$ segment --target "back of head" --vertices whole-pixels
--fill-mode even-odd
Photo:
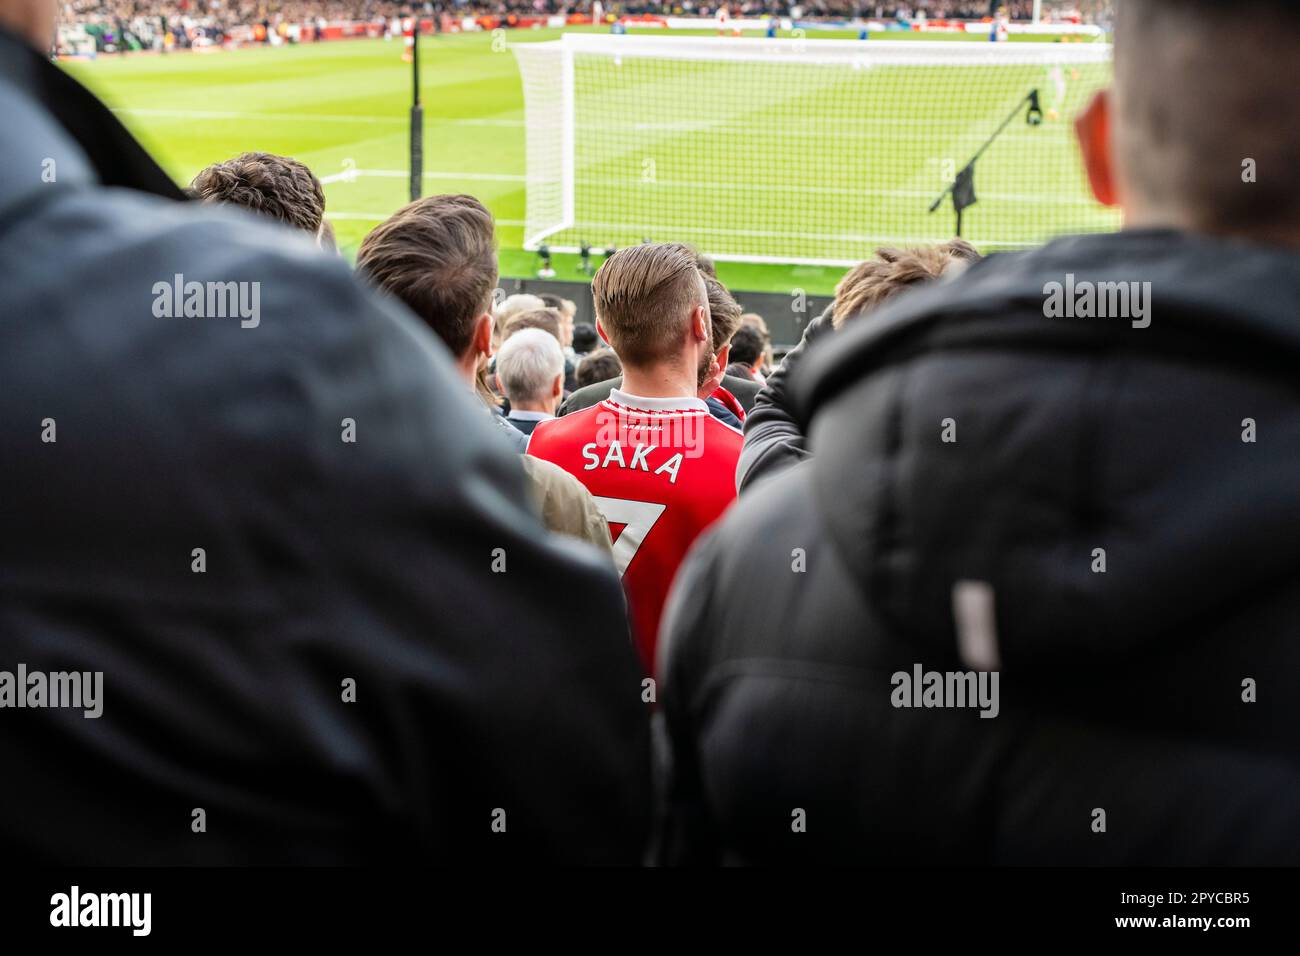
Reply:
[[[465,195],[431,196],[408,204],[368,234],[357,252],[357,272],[382,289],[401,300],[438,335],[456,357],[463,356],[470,346],[475,320],[490,309],[498,274],[492,216],[476,198]]]
[[[770,340],[770,333],[765,319],[757,313],[749,312],[741,315],[739,323],[743,326],[751,326],[758,330],[764,338],[765,342]]]
[[[1238,0],[1230,5],[1203,0],[1123,0],[1117,11],[1111,145],[1120,200],[1136,224],[1172,226],[1197,231],[1261,236],[1294,234],[1300,227],[1300,192],[1291,179],[1300,165],[1300,102],[1294,81],[1300,76],[1300,5],[1290,0]],[[1244,176],[1247,160],[1254,175]]]
[[[504,298],[494,311],[497,328],[504,328],[505,323],[512,317],[523,312],[533,311],[546,308],[547,306],[544,300],[539,296],[527,293],[518,293]]]
[[[599,336],[594,326],[585,323],[575,325],[573,335],[573,347],[575,352],[579,354],[587,354],[599,348],[601,344]]]
[[[496,372],[500,379],[504,393],[516,406],[546,398],[550,393],[557,376],[562,376],[564,371],[564,356],[558,340],[546,331],[538,328],[524,328],[509,337],[497,354]]]
[[[741,322],[742,308],[722,283],[713,276],[706,273],[704,279],[711,317],[711,346],[715,354],[721,351],[732,339]]]
[[[539,297],[547,308],[551,308],[555,309],[570,320],[576,313],[576,305],[573,301],[552,293],[543,293]]]
[[[742,325],[735,333],[732,338],[730,356],[731,360],[751,368],[757,364],[764,354],[765,344],[761,333],[752,326]]]
[[[598,383],[604,382],[617,377],[622,373],[622,366],[616,354],[610,348],[604,348],[593,352],[582,359],[578,364],[575,375],[579,388]]]
[[[962,268],[981,257],[966,240],[956,239],[946,243],[909,249],[880,248],[875,257],[854,267],[837,283],[831,323],[837,328],[861,313],[872,310],[909,287],[938,278],[954,268]]]
[[[697,254],[689,247],[678,242],[625,247],[604,261],[593,279],[592,290],[596,313],[612,346],[624,365],[650,366],[671,358],[688,332],[691,314],[696,307],[707,304],[704,282],[697,265]]]
[[[558,310],[548,307],[516,313],[505,322],[503,329],[503,338],[506,342],[519,332],[528,329],[540,330],[555,337],[557,344],[561,341],[562,316]]]
[[[208,167],[196,176],[191,185],[192,194],[202,201],[240,206],[316,236],[322,228],[325,205],[325,199],[321,183],[308,167],[292,158],[262,152],[248,152],[227,161]]]

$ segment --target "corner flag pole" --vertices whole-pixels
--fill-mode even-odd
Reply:
[[[980,147],[965,166],[957,172],[953,182],[930,205],[928,212],[934,213],[946,197],[951,195],[956,216],[955,236],[961,237],[963,210],[978,201],[974,191],[975,163],[994,142],[1027,104],[1026,123],[1031,126],[1041,125],[1043,116],[1040,104],[1038,88],[1029,91],[1017,104],[987,140]]]
[[[422,146],[422,111],[420,87],[419,45],[420,27],[418,7],[413,18],[412,34],[413,38],[412,53],[413,80],[412,103],[410,114],[410,200],[420,199],[422,188],[423,151]]]

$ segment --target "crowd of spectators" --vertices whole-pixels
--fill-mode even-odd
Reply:
[[[222,43],[236,27],[259,28],[259,38],[280,30],[286,39],[297,40],[301,29],[336,22],[390,23],[415,11],[431,16],[451,14],[459,18],[539,14],[593,14],[593,0],[515,0],[494,2],[439,0],[411,3],[398,0],[136,0],[67,0],[61,8],[60,27],[84,29],[100,50],[179,49]],[[794,4],[783,0],[745,0],[725,5],[733,17],[785,16],[834,19],[983,18],[1002,12],[1014,19],[1029,19],[1033,14],[1033,0],[915,0],[911,3],[874,3],[863,0],[808,0]],[[626,3],[602,2],[599,7],[604,15],[714,15],[722,5],[715,2],[634,0]],[[1044,5],[1045,15],[1058,18],[1081,13],[1087,22],[1109,23],[1111,0],[1082,0],[1061,4],[1049,0]]]
[[[263,151],[218,158],[181,191],[103,106],[44,56],[53,20],[10,15],[21,0],[0,0],[0,364],[4,534],[0,536],[0,706],[6,707],[0,766],[22,769],[0,788],[0,848],[9,864],[377,863],[1269,864],[1300,862],[1300,695],[1295,690],[1300,511],[1297,489],[1300,198],[1286,173],[1300,154],[1300,105],[1286,76],[1300,74],[1300,14],[1271,0],[1241,0],[1255,15],[1223,19],[1206,3],[1125,0],[1112,82],[1075,117],[1081,164],[1096,200],[1122,209],[1126,228],[984,257],[966,240],[883,248],[842,273],[832,302],[778,365],[763,316],[746,312],[709,257],[677,241],[630,245],[606,257],[591,281],[595,325],[575,325],[575,304],[556,293],[501,295],[494,217],[473,195],[431,195],[403,206],[367,234],[352,265],[329,242],[325,189],[305,163]],[[71,681],[15,685],[9,664],[35,674],[100,675],[100,713],[50,703]]]

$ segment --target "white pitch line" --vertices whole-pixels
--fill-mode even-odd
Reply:
[[[503,174],[460,172],[426,171],[422,176],[427,179],[515,182],[526,182],[526,176],[518,174]],[[321,177],[321,184],[330,184],[338,182],[351,182],[361,177],[396,178],[407,179],[410,173],[405,170],[382,170],[352,169]]]
[[[385,220],[391,216],[391,212],[374,214],[359,212],[334,212],[326,211],[325,218],[334,220],[347,221],[370,221],[377,222]],[[516,219],[494,219],[496,226],[511,227],[521,227],[525,225],[525,221]]]
[[[238,120],[261,119],[280,121],[318,121],[348,123],[389,123],[405,125],[409,123],[409,117],[342,115],[332,114],[290,113],[232,111],[211,111],[135,108],[114,108],[113,113],[158,117]],[[434,116],[425,116],[426,126],[435,124],[498,127],[523,127],[523,119],[464,118],[442,118]]]

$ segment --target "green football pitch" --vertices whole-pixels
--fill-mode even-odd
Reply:
[[[401,41],[357,40],[274,48],[169,55],[101,56],[95,61],[68,63],[65,68],[105,100],[178,182],[186,183],[203,167],[249,149],[292,155],[310,166],[326,184],[327,211],[343,251],[350,256],[366,233],[406,200],[411,68],[401,60]],[[556,39],[558,29],[426,36],[421,44],[424,133],[424,194],[465,191],[481,198],[497,217],[503,276],[534,276],[537,257],[522,250],[525,204],[524,109],[519,68],[506,44]],[[979,215],[1023,215],[1027,229],[1043,227],[1042,216],[1061,215],[1061,226],[1079,223],[1098,229],[1113,223],[1108,213],[1087,206],[1073,165],[1001,173],[992,156],[980,173],[981,200],[968,215],[978,242]],[[943,187],[944,161],[932,148],[924,156],[901,134],[885,149],[878,149],[867,159],[840,144],[830,144],[837,155],[806,154],[791,176],[817,179],[819,163],[868,162],[876,179],[905,183],[914,206]],[[720,262],[720,277],[733,289],[829,293],[844,269],[833,267]],[[915,90],[899,88],[895,94],[935,110],[972,117],[967,134],[948,151],[955,157],[984,136],[1005,109],[999,101],[976,106],[956,76],[953,82],[930,82]],[[726,202],[716,190],[681,194],[702,224],[719,220],[709,201]],[[557,279],[581,279],[575,257],[556,256]],[[1044,133],[1065,144],[1069,125],[1064,115],[1050,117]],[[749,202],[779,201],[780,185],[760,183]],[[1017,211],[991,201],[1000,194],[1031,199]],[[1016,127],[1001,147],[1013,154],[1028,133]],[[1062,110],[1077,105],[1080,83]],[[953,36],[953,42],[981,42],[979,37]],[[624,107],[636,109],[634,89]],[[654,236],[699,241],[701,236]],[[950,209],[935,214],[951,221]],[[743,165],[743,151],[732,158]]]

